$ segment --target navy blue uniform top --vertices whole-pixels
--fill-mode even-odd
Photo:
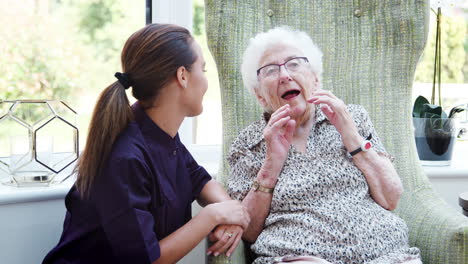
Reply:
[[[91,193],[89,199],[81,199],[75,187],[71,188],[65,199],[67,211],[63,228],[63,233],[57,246],[51,250],[44,260],[42,264],[90,264],[115,263],[148,264],[160,258],[159,241],[179,228],[191,219],[191,204],[198,196],[204,186],[211,178],[205,169],[198,165],[178,137],[172,138],[157,126],[146,114],[140,105],[137,103],[132,106],[135,118],[119,136],[114,144],[110,157],[102,173],[96,177],[91,189]]]

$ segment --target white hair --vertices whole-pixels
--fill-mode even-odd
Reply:
[[[287,26],[280,26],[266,32],[258,33],[255,37],[251,38],[242,58],[241,71],[242,76],[245,87],[254,95],[258,84],[257,69],[261,67],[260,63],[260,59],[269,48],[278,45],[284,45],[293,47],[303,52],[308,59],[313,72],[316,74],[318,79],[321,80],[323,68],[322,63],[322,53],[318,47],[314,43],[307,33],[295,30]]]

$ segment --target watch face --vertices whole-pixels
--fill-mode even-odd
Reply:
[[[366,150],[369,150],[372,146],[372,145],[370,141],[367,141],[364,146],[365,151]]]

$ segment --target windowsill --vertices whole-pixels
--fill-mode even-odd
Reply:
[[[0,182],[0,205],[43,201],[48,200],[63,199],[70,189],[74,182],[74,177],[72,176],[64,182],[59,184],[55,184],[48,186],[20,187],[5,185]],[[188,147],[189,150],[200,165],[204,167],[210,174],[214,179],[218,171],[220,158],[221,158],[221,145],[193,145]],[[72,172],[73,165],[71,165],[56,177],[58,178],[64,178]],[[8,180],[8,177],[3,177],[0,179],[3,183]]]
[[[433,179],[440,178],[468,178],[468,139],[463,141],[457,141],[455,145],[451,165],[449,166],[439,166],[441,167],[433,166],[422,166],[424,171],[429,178],[435,178]]]
[[[74,182],[74,178],[72,176],[64,182],[59,184],[53,184],[49,186],[38,186],[18,187],[9,185],[5,185],[2,183],[0,183],[0,205],[21,203],[36,202],[50,200],[63,199],[70,189]],[[9,179],[6,178],[1,180],[4,182]],[[71,168],[68,173],[67,176],[71,172]]]

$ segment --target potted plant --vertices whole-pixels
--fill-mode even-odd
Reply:
[[[437,19],[435,55],[433,82],[431,100],[430,104],[426,97],[420,96],[415,100],[413,111],[413,122],[415,130],[415,139],[419,157],[423,165],[437,165],[441,166],[450,165],[457,132],[454,115],[465,110],[464,107],[458,106],[451,109],[448,115],[442,110],[441,95],[441,7],[439,6],[436,13],[433,9]],[[438,105],[435,104],[436,80],[438,85]]]
[[[442,106],[431,103],[423,96],[419,96],[414,103],[413,114],[413,122],[415,130],[415,139],[419,157],[423,165],[440,165],[438,166],[450,165],[454,145],[457,134],[456,121],[455,123],[454,115],[465,110],[460,105],[451,109],[448,115],[443,111]]]

